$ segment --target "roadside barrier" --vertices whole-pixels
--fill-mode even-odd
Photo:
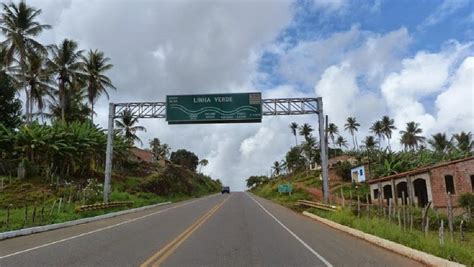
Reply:
[[[301,205],[307,206],[324,210],[331,211],[337,211],[341,210],[341,208],[340,206],[330,205],[322,203],[315,202],[306,200],[298,200],[298,203]]]
[[[97,210],[112,208],[118,207],[131,206],[133,203],[133,201],[117,201],[113,202],[103,203],[99,203],[88,205],[84,205],[77,207],[76,207],[75,211],[78,212],[86,211]]]

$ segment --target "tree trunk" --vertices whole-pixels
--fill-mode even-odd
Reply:
[[[26,98],[25,103],[26,101],[25,106],[25,116],[27,125],[31,124],[30,123],[29,119],[30,115],[29,116],[30,100],[31,102],[29,94],[27,87],[26,85],[25,87],[25,96]]]
[[[94,104],[95,103],[91,102],[91,122],[93,125],[93,121],[94,117],[93,119],[94,115]]]

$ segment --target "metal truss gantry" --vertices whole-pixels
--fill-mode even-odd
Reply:
[[[325,131],[322,97],[316,98],[284,98],[262,99],[262,115],[267,116],[317,114],[318,118],[319,128],[323,186],[324,200],[327,204],[329,197],[328,170],[327,145],[327,141]],[[108,134],[104,186],[104,202],[108,202],[110,190],[110,182],[112,171],[113,137],[114,120],[123,117],[124,111],[130,112],[133,118],[166,118],[166,102],[132,102],[128,103],[109,103]]]
[[[318,114],[318,102],[317,98],[276,98],[274,99],[262,99],[262,115],[266,116],[285,115],[293,115]],[[137,118],[166,118],[166,102],[133,102],[131,103],[118,103],[114,104],[114,118],[121,118],[125,110],[131,113],[132,117]]]

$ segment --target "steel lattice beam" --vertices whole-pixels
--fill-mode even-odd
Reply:
[[[316,114],[319,112],[316,98],[278,98],[274,99],[262,99],[262,114],[266,116],[283,115],[293,115]]]
[[[166,102],[137,102],[133,103],[121,103],[115,104],[115,113],[114,117],[119,118],[123,117],[123,111],[128,110],[130,111],[133,117],[140,118],[166,118]]]
[[[316,98],[277,98],[273,99],[262,99],[262,115],[266,116],[285,115],[293,115],[316,114],[319,112]],[[115,104],[114,118],[122,118],[124,110],[129,110],[134,118],[166,118],[166,102],[135,102],[133,103],[119,103]]]

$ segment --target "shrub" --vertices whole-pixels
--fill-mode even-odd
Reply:
[[[335,164],[335,166],[336,174],[341,177],[344,181],[351,181],[351,174],[352,164],[348,161],[343,161]]]
[[[459,202],[461,206],[462,207],[467,210],[469,206],[472,212],[473,210],[474,212],[474,194],[472,193],[464,193],[459,196]]]

